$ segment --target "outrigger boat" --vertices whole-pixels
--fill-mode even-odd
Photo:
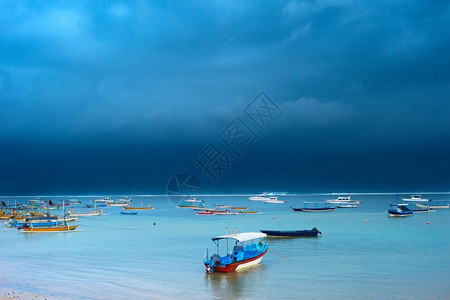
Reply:
[[[446,209],[450,208],[450,205],[448,201],[446,200],[432,200],[430,199],[427,205],[416,203],[416,206],[420,208],[427,208],[427,207],[431,209]]]
[[[124,198],[117,200],[110,200],[105,203],[109,206],[116,207],[121,207],[130,205],[131,200],[127,197],[124,197]]]
[[[128,206],[124,206],[123,209],[128,210],[152,210],[153,208],[153,206],[152,208],[150,204],[148,206],[134,207]]]
[[[75,230],[78,226],[79,225],[73,225],[71,226],[67,225],[47,226],[40,227],[36,227],[32,224],[31,226],[27,224],[17,228],[22,231],[27,233],[32,232],[64,232],[71,231]]]
[[[330,212],[335,210],[337,208],[330,206],[328,202],[304,202],[304,207],[302,208],[297,208],[291,207],[294,211],[305,212]]]
[[[286,230],[282,231],[268,230],[259,230],[263,233],[267,234],[267,236],[272,237],[317,237],[318,235],[323,233],[320,231],[315,227],[311,230]]]
[[[197,213],[195,214],[200,215],[212,215],[215,213],[212,211],[197,211]]]
[[[237,271],[257,264],[261,262],[262,258],[268,251],[268,245],[262,240],[267,237],[265,233],[255,232],[248,232],[246,233],[236,233],[212,238],[212,240],[217,246],[217,253],[212,255],[208,260],[208,249],[206,249],[204,264],[207,272],[211,273],[214,272],[228,272]],[[220,241],[226,240],[226,255],[222,256],[220,254]],[[231,252],[229,252],[229,242],[230,240],[235,242],[232,246]]]

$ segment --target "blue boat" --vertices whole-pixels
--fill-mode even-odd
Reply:
[[[409,207],[409,204],[402,203],[404,204],[390,204],[390,205],[392,208],[387,211],[391,217],[403,217],[410,216],[414,213],[413,212]]]
[[[231,272],[255,265],[261,262],[262,258],[268,251],[268,245],[262,240],[267,237],[265,233],[255,232],[249,232],[245,233],[239,233],[221,236],[211,239],[217,246],[217,252],[208,259],[208,248],[206,251],[204,262],[205,267],[207,272],[211,273],[214,272]],[[221,256],[219,252],[220,248],[220,241],[226,241],[226,245],[222,245],[222,249],[226,249],[225,255]],[[235,245],[229,245],[230,239]]]
[[[121,214],[124,215],[137,215],[137,212],[131,211],[121,211]]]
[[[311,230],[286,230],[282,231],[270,230],[259,230],[263,233],[267,234],[267,236],[272,237],[317,237],[319,233],[320,234],[323,234],[315,227]]]

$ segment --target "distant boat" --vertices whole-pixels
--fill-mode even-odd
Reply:
[[[257,194],[259,195],[249,197],[249,200],[252,201],[262,201],[270,199],[269,198],[266,193],[260,193],[262,194]]]
[[[317,237],[319,233],[320,234],[323,234],[315,227],[311,230],[286,230],[282,231],[270,230],[259,230],[263,233],[267,234],[267,236],[280,237]]]
[[[214,272],[228,272],[237,271],[257,264],[261,262],[262,258],[268,251],[268,246],[263,240],[266,236],[266,234],[258,232],[247,232],[245,233],[239,233],[226,235],[213,238],[211,239],[217,246],[217,253],[208,258],[208,248],[205,253],[204,264],[207,272],[211,273]],[[233,240],[234,246],[230,252],[223,256],[220,256],[219,252],[220,248],[219,245],[221,240],[226,240],[226,245],[228,245],[228,240]],[[221,249],[227,249],[225,245]]]
[[[239,212],[234,212],[227,210],[221,210],[223,211],[218,210],[213,212],[217,215],[237,215],[238,213]]]
[[[26,233],[39,232],[64,232],[71,231],[75,230],[78,226],[79,225],[71,225],[73,226],[65,225],[50,226],[40,227],[36,227],[32,225],[31,226],[26,224],[24,226],[20,227],[18,227],[18,229]]]
[[[278,197],[276,197],[272,196],[265,200],[262,200],[263,202],[268,203],[277,204],[286,203],[286,202],[282,200],[278,200]]]
[[[408,208],[409,204],[391,204],[391,206],[392,208],[387,211],[391,217],[403,217],[410,216],[414,213],[413,212],[409,207]]]
[[[341,196],[336,199],[327,200],[326,202],[328,203],[335,204],[360,204],[361,202],[362,201],[352,200],[351,201],[351,196]]]
[[[426,202],[432,199],[425,199],[421,197],[423,196],[419,195],[411,195],[411,197],[409,198],[402,198],[403,201],[412,202]]]
[[[330,212],[335,210],[336,208],[329,205],[329,203],[325,202],[304,202],[304,207],[302,208],[297,208],[291,207],[294,211],[305,212]]]
[[[349,203],[351,204],[336,204],[335,207],[338,208],[358,208],[358,204],[353,204]]]
[[[212,211],[197,211],[197,215],[212,215],[215,213]]]
[[[179,205],[178,203],[178,207],[183,208],[204,208],[205,206],[204,201],[202,200],[198,200],[194,197],[189,198],[191,199],[183,200]]]
[[[131,200],[127,197],[123,197],[123,198],[116,200],[111,200],[105,203],[109,206],[116,207],[121,207],[129,205]]]
[[[137,215],[138,213],[134,211],[121,211],[120,213],[123,215]]]
[[[124,206],[123,209],[128,210],[152,210],[153,208],[153,206],[152,208],[150,204],[148,206],[134,207],[128,206]]]

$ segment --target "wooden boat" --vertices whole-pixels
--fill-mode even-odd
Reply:
[[[408,204],[391,204],[392,208],[387,211],[388,212],[390,217],[404,217],[413,215],[413,211],[408,207],[410,205]]]
[[[267,236],[280,237],[317,237],[319,233],[320,234],[323,234],[315,227],[311,230],[286,230],[282,231],[268,230],[259,230],[263,233],[267,234]]]
[[[266,236],[266,234],[258,232],[249,232],[245,233],[230,234],[213,238],[211,239],[217,246],[217,253],[208,258],[208,248],[206,251],[204,260],[204,264],[207,272],[211,273],[214,272],[228,272],[237,271],[257,264],[261,262],[262,258],[268,251],[268,246],[263,240]],[[230,240],[235,243],[230,253],[220,257],[219,250],[220,241],[226,242],[226,247],[222,247],[222,249],[228,249],[228,244]]]
[[[236,215],[239,213],[237,212],[233,212],[228,210],[224,210],[222,211],[214,211],[214,214],[219,215]]]
[[[238,213],[241,214],[255,214],[259,212],[255,211],[251,211],[239,210]]]
[[[231,206],[231,209],[238,210],[245,210],[249,208],[247,207],[235,207]]]
[[[212,211],[197,211],[197,215],[212,215],[215,213]]]
[[[66,232],[75,230],[78,226],[79,225],[73,225],[71,226],[67,225],[49,226],[45,227],[25,226],[25,225],[17,228],[20,230],[27,233],[36,232]]]
[[[137,215],[138,213],[139,212],[129,211],[121,211],[120,213],[123,215]]]
[[[123,209],[128,210],[151,210],[154,208],[150,206],[150,203],[148,206],[144,207],[145,206],[138,207],[124,206]]]
[[[294,211],[305,212],[330,212],[335,210],[336,208],[329,205],[329,203],[325,202],[304,202],[304,207],[302,208],[297,208],[291,207]]]
[[[91,210],[87,212],[71,211],[67,214],[73,217],[87,217],[96,216],[100,216],[104,213],[103,212],[102,210]]]

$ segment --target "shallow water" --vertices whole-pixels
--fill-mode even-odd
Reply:
[[[289,207],[302,206],[301,201],[321,201],[337,197],[328,195],[280,196],[287,204],[273,204],[251,201],[245,196],[206,196],[201,198],[208,204],[232,204],[263,212],[256,215],[218,216],[198,216],[190,209],[177,208],[165,197],[133,197],[133,204],[150,203],[155,209],[151,211],[139,211],[137,216],[120,215],[121,208],[104,208],[108,216],[80,218],[78,224],[83,231],[67,233],[44,233],[24,234],[15,229],[0,226],[0,241],[2,257],[0,272],[1,288],[44,294],[56,299],[80,299],[169,298],[179,297],[198,298],[310,298],[333,299],[340,297],[383,299],[387,298],[404,299],[417,298],[446,299],[449,293],[450,247],[450,210],[446,209],[428,213],[420,213],[404,218],[389,218],[386,211],[390,203],[395,202],[395,195],[359,195],[351,198],[364,201],[358,209],[338,209],[334,212],[311,213],[293,212]],[[205,249],[209,248],[210,255],[216,249],[210,238],[234,230],[243,232],[264,229],[310,229],[315,226],[324,234],[317,238],[287,238],[267,239],[269,251],[260,265],[243,271],[229,274],[206,274],[202,262]],[[432,199],[447,199],[450,195],[432,195]],[[55,200],[68,199],[68,197],[51,198]],[[86,203],[91,199],[78,197]]]

